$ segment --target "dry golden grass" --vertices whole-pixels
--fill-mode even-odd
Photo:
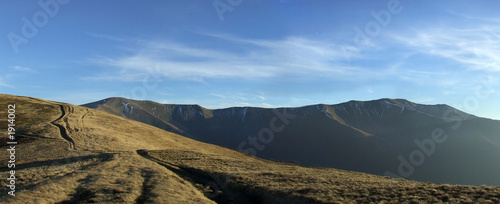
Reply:
[[[239,157],[232,157],[227,155],[207,154],[192,151],[178,150],[164,150],[160,151],[150,151],[145,154],[170,168],[186,172],[187,178],[196,181],[201,182],[200,185],[206,185],[210,182],[217,182],[221,177],[223,182],[218,182],[218,187],[222,189],[220,200],[231,200],[234,192],[252,202],[262,202],[267,203],[271,202],[288,203],[292,201],[299,203],[368,203],[372,202],[377,203],[432,202],[448,202],[452,203],[463,202],[473,202],[496,203],[500,202],[500,188],[488,187],[444,185],[411,181],[400,179],[395,179],[355,172],[323,168],[306,168],[294,165],[261,160],[243,159]],[[205,181],[196,177],[204,177],[209,179]],[[230,192],[224,196],[224,191]]]
[[[393,179],[361,173],[332,169],[306,168],[289,164],[273,162],[250,157],[229,149],[199,142],[147,125],[102,112],[82,107],[30,98],[5,95],[0,95],[0,127],[7,127],[6,114],[7,104],[16,104],[16,128],[19,139],[16,154],[16,197],[7,196],[6,190],[6,179],[1,179],[0,184],[3,188],[0,195],[0,203],[194,203],[331,203],[372,203],[451,202],[473,202],[496,203],[500,202],[500,188],[444,185],[409,181],[401,179]],[[7,179],[9,170],[6,166],[8,155],[8,151],[0,151],[0,176]],[[6,149],[6,132],[1,133],[0,148]]]
[[[61,203],[84,202],[115,203],[119,202],[132,203],[166,203],[171,202],[200,203],[214,203],[201,193],[196,187],[160,165],[137,155],[136,149],[162,149],[166,148],[181,149],[187,148],[192,149],[191,145],[198,142],[139,123],[101,112],[81,107],[29,98],[5,95],[1,95],[0,107],[7,107],[7,104],[16,104],[16,122],[19,144],[16,148],[16,197],[8,196],[4,187],[0,196],[0,203]],[[7,151],[0,151],[0,174],[2,178],[7,178],[10,170],[6,166],[9,155]],[[0,115],[5,115],[0,121],[1,127],[7,127],[6,108],[0,111]],[[6,142],[7,134],[3,131],[0,145],[2,149],[6,149]],[[70,140],[64,137],[55,124],[63,126]],[[6,179],[1,179],[0,186],[6,186]],[[66,114],[62,117],[61,106],[63,106]],[[73,140],[74,146],[70,145]]]

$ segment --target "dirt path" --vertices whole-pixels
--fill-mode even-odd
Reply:
[[[76,149],[75,143],[73,139],[69,136],[67,128],[68,127],[68,123],[67,119],[69,114],[67,114],[67,113],[64,106],[63,105],[59,105],[61,110],[61,116],[55,120],[51,122],[50,123],[58,128],[59,128],[60,134],[62,138],[66,140],[69,144],[70,149]],[[58,120],[62,120],[66,125],[66,127],[55,122],[60,121]],[[71,107],[67,107],[70,111],[71,113]]]
[[[212,200],[218,203],[239,203],[244,204],[249,203],[253,203],[251,198],[246,194],[242,194],[240,190],[234,189],[229,185],[223,181],[228,181],[229,177],[226,175],[210,172],[195,168],[184,166],[180,166],[164,161],[158,159],[149,155],[146,150],[137,150],[136,153],[142,157],[149,160],[154,162],[160,165],[184,179],[189,182],[194,186],[200,185],[204,186],[204,190],[201,190],[207,198]],[[268,196],[275,197],[270,195]]]

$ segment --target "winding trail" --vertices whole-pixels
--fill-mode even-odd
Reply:
[[[60,134],[62,138],[66,140],[69,144],[70,149],[76,149],[75,143],[73,139],[69,136],[67,129],[68,123],[67,119],[68,115],[63,105],[59,105],[61,110],[61,116],[55,120],[49,123],[59,128]],[[66,124],[66,128],[62,125],[55,123],[60,120],[62,119]],[[70,110],[71,112],[71,108],[69,108]]]
[[[154,172],[142,169],[141,171],[141,175],[144,180],[143,180],[142,184],[141,191],[140,195],[136,198],[135,203],[137,204],[141,204],[150,202],[152,202],[147,199],[155,195],[151,192],[151,188],[153,188],[153,185],[151,184],[151,180],[153,176]]]
[[[215,173],[204,170],[191,167],[187,166],[181,166],[174,164],[155,158],[148,154],[147,150],[136,150],[136,153],[140,156],[156,163],[179,176],[181,178],[195,186],[198,184],[200,184],[209,189],[213,191],[202,192],[205,196],[205,197],[218,203],[251,203],[252,198],[249,195],[257,193],[258,192],[244,193],[242,194],[240,189],[237,189],[220,180],[222,176],[224,181],[229,181],[229,175],[224,173]],[[142,176],[145,178],[145,182],[143,185],[143,190],[149,178]],[[142,201],[140,196],[136,201]],[[140,195],[144,195],[148,192],[143,191],[144,192]],[[136,202],[139,204],[140,202]]]

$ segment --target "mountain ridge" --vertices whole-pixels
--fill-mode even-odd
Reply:
[[[119,110],[107,111],[119,116],[130,118],[137,118],[132,116],[134,106],[128,107],[129,104],[145,103],[163,107],[167,112],[163,118],[159,118],[157,113],[152,110],[145,110],[139,106],[135,107],[142,109],[142,111],[163,122],[165,124],[160,124],[157,122],[144,121],[143,119],[136,119],[139,121],[156,126],[169,131],[173,131],[187,136],[194,137],[187,132],[182,130],[183,125],[175,122],[171,123],[174,118],[178,120],[190,120],[202,116],[206,119],[219,115],[232,116],[239,114],[242,121],[244,120],[249,109],[254,111],[265,110],[296,110],[303,109],[312,112],[319,111],[325,114],[329,118],[362,133],[367,136],[373,134],[361,129],[358,121],[351,120],[346,122],[345,117],[355,117],[355,120],[367,120],[377,119],[382,120],[386,110],[393,109],[398,110],[399,114],[409,110],[424,114],[441,119],[452,120],[467,120],[479,117],[460,111],[446,104],[427,105],[415,103],[405,99],[396,99],[384,98],[375,100],[365,101],[352,100],[350,101],[332,105],[324,104],[317,104],[295,107],[285,107],[267,108],[246,106],[215,109],[208,109],[196,104],[163,104],[148,100],[143,101],[128,99],[120,97],[111,97],[99,101],[81,105],[83,106],[98,109],[98,106],[104,104],[109,100],[118,101],[123,105],[123,111]],[[228,114],[229,110],[232,113]]]
[[[473,171],[490,175],[496,179],[470,180],[466,179],[467,170],[459,170],[445,177],[432,174],[433,170],[450,166],[467,165],[474,161],[479,161],[487,168],[500,169],[500,162],[487,163],[485,158],[500,154],[500,150],[494,149],[489,153],[480,151],[463,157],[467,159],[461,162],[458,158],[446,159],[449,154],[463,155],[472,146],[485,145],[492,148],[499,143],[500,122],[471,115],[444,104],[432,105],[419,104],[403,99],[381,99],[369,101],[350,101],[333,105],[319,104],[297,107],[266,108],[252,107],[232,107],[220,109],[207,109],[198,105],[161,104],[151,101],[139,101],[122,98],[110,98],[83,105],[155,126],[196,140],[231,148],[267,159],[295,162],[305,166],[322,166],[382,175],[386,172],[397,172],[401,155],[412,155],[412,150],[419,150],[416,141],[428,141],[435,131],[445,132],[450,140],[436,148],[436,153],[425,159],[430,160],[422,165],[417,172],[405,178],[417,180],[459,184],[478,185],[484,184],[495,185],[500,184],[500,177],[485,169]],[[445,160],[442,164],[433,160]]]
[[[425,106],[450,106],[446,104],[422,104],[416,103],[406,99],[398,98],[384,98],[369,100],[351,100],[335,104],[330,104],[322,103],[306,105],[293,107],[275,107],[271,108],[267,107],[247,106],[236,106],[221,108],[206,108],[198,104],[178,104],[160,103],[155,101],[149,100],[138,100],[121,97],[109,97],[107,98],[92,102],[83,104],[80,106],[94,106],[105,103],[110,100],[125,100],[130,101],[141,102],[154,103],[164,105],[190,106],[198,106],[204,109],[211,110],[219,110],[235,108],[254,108],[265,109],[288,108],[301,108],[313,106],[323,105],[332,106],[337,105],[341,105],[353,103],[361,103],[380,102],[389,101],[395,103],[405,103],[405,105],[410,106],[420,105]]]
[[[299,109],[316,109],[322,112],[331,119],[340,121],[342,124],[352,126],[351,124],[347,124],[338,114],[354,116],[352,113],[357,117],[367,117],[363,114],[367,114],[370,117],[377,117],[380,119],[384,118],[385,110],[392,108],[400,109],[399,114],[408,110],[413,111],[442,119],[451,120],[466,120],[480,117],[463,112],[445,104],[427,105],[419,104],[403,99],[393,99],[385,98],[368,101],[361,101],[353,100],[346,102],[332,105],[324,104],[318,104],[295,107],[285,107],[267,108],[246,106],[238,107],[232,107],[216,109],[208,109],[196,104],[163,104],[148,100],[142,101],[129,99],[118,97],[112,97],[98,101],[81,105],[83,106],[98,109],[98,105],[106,104],[108,100],[117,101],[122,101],[123,110],[106,110],[109,112],[122,116],[130,118],[134,108],[134,105],[129,109],[127,104],[142,103],[146,103],[158,106],[163,106],[167,112],[167,118],[158,118],[166,123],[164,124],[172,128],[162,128],[171,131],[177,131],[179,133],[183,132],[165,120],[170,120],[178,114],[182,114],[182,119],[185,120],[202,116],[205,118],[210,118],[218,114],[222,114],[230,110],[233,117],[236,113],[242,113],[241,120],[245,119],[248,109],[255,110],[271,110],[284,109],[288,110]],[[155,112],[143,109],[141,110],[153,115],[152,117],[158,117]],[[374,107],[372,105],[386,105],[386,108]],[[183,111],[184,108],[188,112]]]

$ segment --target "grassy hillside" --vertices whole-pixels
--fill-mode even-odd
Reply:
[[[8,104],[16,104],[16,134],[19,143],[16,147],[16,197],[7,196],[6,179],[0,179],[1,192],[0,203],[203,203],[252,203],[256,202],[277,203],[327,203],[386,202],[393,203],[418,201],[455,202],[500,202],[500,188],[444,185],[409,181],[335,169],[317,168],[307,168],[285,163],[273,162],[250,157],[229,149],[200,142],[141,123],[92,109],[38,99],[5,95],[0,95],[0,115],[7,116],[6,108]],[[8,178],[10,169],[6,166],[9,155],[7,151],[0,151],[0,177]],[[7,133],[2,131],[0,148],[6,149]],[[7,127],[6,117],[1,117],[0,127]]]

